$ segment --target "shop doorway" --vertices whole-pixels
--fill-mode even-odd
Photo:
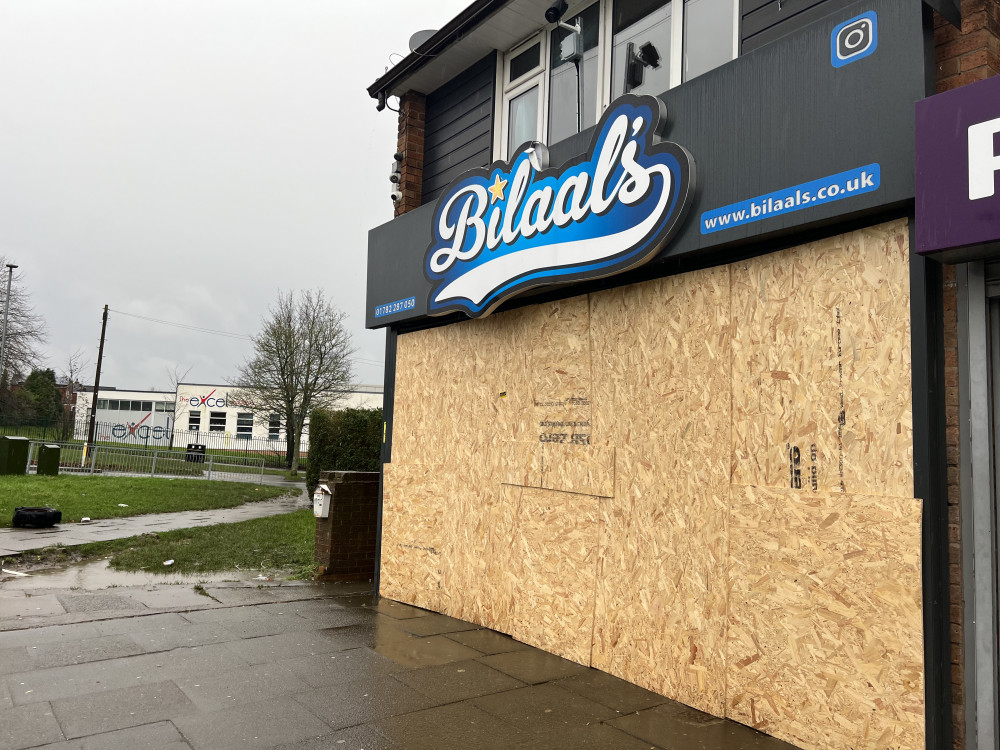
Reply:
[[[1000,495],[1000,321],[1000,263],[973,262],[957,266],[958,308],[959,421],[964,619],[966,719],[967,750],[997,750],[1000,746],[998,660],[1000,641],[1000,592],[998,502]]]

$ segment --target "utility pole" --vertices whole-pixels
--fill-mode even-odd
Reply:
[[[108,305],[105,305],[103,310],[102,325],[98,357],[96,367],[95,381],[89,421],[88,435],[84,457],[84,461],[88,452],[92,449],[95,438],[96,414],[100,383],[101,372],[106,329],[108,317]]]
[[[12,276],[13,272],[18,266],[14,264],[6,264],[8,271],[8,281],[6,294],[2,333],[0,336],[0,382],[3,378],[6,351],[6,340],[11,292]]]

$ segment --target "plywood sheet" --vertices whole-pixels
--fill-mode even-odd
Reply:
[[[875,494],[905,497],[913,494],[908,245],[907,222],[901,219],[731,265],[733,293],[733,331],[734,479],[736,484]]]
[[[614,462],[615,452],[614,447],[547,443],[542,445],[541,476],[541,486],[546,489],[605,497],[612,497],[614,493]]]
[[[729,636],[728,716],[805,748],[840,750],[847,748],[924,749],[924,701],[920,558],[921,503],[917,500],[834,493],[733,487],[729,576],[732,583]]]
[[[513,624],[510,633],[517,639],[584,665],[590,665],[593,632],[598,544],[598,499],[587,495],[523,488],[514,536],[514,560],[518,570]]]
[[[380,592],[389,598],[442,612],[449,607],[443,582],[449,544],[444,521],[450,505],[450,494],[445,491],[445,475],[439,465],[427,464],[402,465],[394,463],[384,465],[383,500],[383,525]]]
[[[615,447],[615,498],[601,503],[603,521],[596,607],[593,666],[718,716],[723,715],[725,686],[726,526],[728,510],[730,423],[729,368],[729,273],[722,267],[592,295],[592,338],[594,353],[594,432],[607,437]]]

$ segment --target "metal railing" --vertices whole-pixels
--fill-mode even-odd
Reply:
[[[111,476],[162,476],[195,478],[220,481],[263,482],[265,464],[263,459],[258,457],[228,457],[205,454],[133,447],[95,445],[88,452],[82,443],[54,443],[60,447],[59,473],[96,474]],[[29,446],[28,473],[34,473],[37,469],[38,447],[46,443],[32,441]]]

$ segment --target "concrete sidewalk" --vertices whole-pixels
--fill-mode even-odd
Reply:
[[[312,505],[305,493],[305,483],[286,483],[292,491],[297,489],[299,493],[270,500],[243,504],[234,508],[139,515],[129,517],[97,520],[87,523],[65,523],[49,529],[0,528],[0,557],[59,544],[69,546],[134,536],[145,533],[237,522],[287,513]]]
[[[787,750],[790,746],[746,727],[703,714],[605,674],[553,656],[476,625],[375,597],[364,586],[311,583],[205,584],[206,597],[189,586],[151,585],[89,591],[39,588],[45,581],[21,579],[0,585],[0,749],[43,747],[58,750],[284,748],[483,750],[555,749]],[[46,600],[58,605],[48,615],[34,605]]]

